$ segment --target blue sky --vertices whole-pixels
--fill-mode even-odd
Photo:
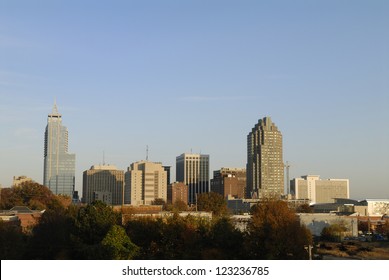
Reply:
[[[101,163],[105,152],[106,162],[125,170],[132,162],[145,159],[148,144],[150,160],[173,166],[173,180],[175,176],[175,157],[184,152],[202,152],[210,155],[211,171],[224,167],[246,167],[246,136],[259,118],[270,116],[282,132],[284,141],[284,160],[291,163],[291,178],[313,173],[324,178],[349,178],[352,198],[389,198],[389,16],[389,1],[170,1],[2,1],[0,6],[0,185],[10,186],[13,176],[26,175],[41,183],[43,175],[43,139],[47,118],[56,99],[64,124],[69,128],[69,151],[77,154],[76,190],[82,190],[82,172],[92,165]]]

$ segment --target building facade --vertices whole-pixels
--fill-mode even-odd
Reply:
[[[89,204],[96,200],[100,200],[104,202],[109,205],[123,205],[124,178],[124,170],[118,170],[115,166],[111,165],[94,165],[88,170],[84,171],[83,176],[83,197],[82,201]]]
[[[130,166],[125,174],[125,203],[133,205],[151,205],[154,200],[159,199],[163,199],[166,203],[167,199],[167,173],[161,163],[157,163],[148,161],[141,161],[132,164]]]
[[[309,199],[311,204],[324,203],[333,203],[335,200],[335,198],[342,198],[349,199],[349,179],[335,179],[321,180],[319,175],[307,175],[300,178],[295,178],[291,180],[291,192],[293,196],[297,199]]]
[[[171,204],[173,204],[178,201],[181,201],[187,204],[188,204],[188,186],[183,183],[179,182],[175,182],[173,183],[168,185],[167,194],[167,202]]]
[[[55,194],[60,194],[72,196],[75,188],[75,154],[68,154],[68,131],[66,127],[62,125],[62,117],[59,113],[56,104],[54,105],[52,113],[48,115],[47,125],[45,130],[44,153],[44,173],[43,184],[51,190]]]
[[[209,155],[197,154],[192,154],[184,153],[177,157],[176,158],[176,180],[183,183],[188,186],[189,190],[188,198],[189,204],[195,204],[196,202],[197,194],[206,193],[210,191],[209,176]]]
[[[211,181],[211,191],[221,194],[225,199],[229,196],[236,198],[240,198],[242,199],[246,197],[245,193],[246,191],[246,169],[242,168],[221,168],[220,170],[214,171],[213,178]]]
[[[270,117],[266,117],[259,120],[247,137],[247,164],[246,168],[247,172],[247,184],[246,197],[251,198],[261,198],[267,196],[281,196],[284,192],[284,175],[283,152],[283,148],[282,135],[276,125],[272,122]]]

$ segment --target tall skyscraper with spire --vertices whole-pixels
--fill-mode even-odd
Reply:
[[[247,137],[247,188],[246,195],[251,198],[252,197],[262,198],[268,196],[278,196],[284,193],[284,173],[283,154],[282,135],[275,124],[272,122],[270,117],[265,117],[259,120]]]
[[[68,131],[66,127],[62,125],[62,116],[58,111],[56,102],[53,107],[52,113],[48,115],[47,125],[45,131],[44,154],[44,175],[43,184],[49,188],[54,194],[60,194],[72,196],[75,189],[75,154],[68,154]]]

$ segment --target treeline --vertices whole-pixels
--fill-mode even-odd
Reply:
[[[312,242],[310,233],[306,228],[301,226],[294,212],[290,210],[285,202],[274,200],[269,200],[253,208],[253,216],[247,226],[247,230],[243,232],[235,228],[228,215],[222,210],[210,220],[199,219],[192,216],[180,217],[177,213],[171,217],[162,219],[138,218],[131,219],[122,225],[121,214],[112,210],[112,208],[99,201],[89,205],[80,207],[72,205],[66,206],[60,203],[51,203],[40,219],[39,223],[28,232],[23,232],[20,228],[10,223],[0,222],[0,259],[101,259],[105,260],[126,259],[139,259],[148,260],[163,259],[167,260],[192,259],[307,259],[308,254],[304,247]]]

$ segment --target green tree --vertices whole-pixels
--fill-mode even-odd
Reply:
[[[336,224],[332,224],[324,228],[323,229],[321,233],[321,238],[322,240],[331,241],[335,241],[340,242],[342,239],[342,237],[347,230],[347,227],[343,224],[345,223],[334,223]]]
[[[142,259],[163,259],[161,247],[159,244],[162,239],[162,232],[163,222],[161,218],[156,220],[149,218],[139,218],[128,220],[126,226],[126,233],[130,238],[140,249],[137,258]]]
[[[217,193],[213,192],[208,192],[210,193],[202,193],[197,196],[197,207],[199,211],[209,211],[213,213],[213,215],[218,216],[222,216],[227,214],[228,213],[227,204],[223,196]]]
[[[75,254],[74,258],[79,259],[109,259],[104,249],[101,245],[102,240],[103,240],[112,226],[121,224],[120,214],[113,211],[112,207],[108,206],[104,203],[100,201],[95,201],[95,202],[79,209],[75,222],[74,238],[73,240],[75,248]]]
[[[27,236],[22,232],[20,225],[9,222],[4,222],[0,219],[0,260],[17,260],[24,259]]]
[[[300,225],[298,218],[293,210],[289,209],[287,203],[283,201],[272,199],[265,199],[254,207],[252,218],[248,226],[248,231],[246,237],[246,253],[249,259],[307,259],[308,255],[303,246],[312,244],[312,238],[310,232],[305,227]]]
[[[104,238],[101,243],[105,252],[105,258],[113,260],[128,260],[133,259],[138,252],[139,248],[133,243],[131,241],[124,229],[124,228],[118,225],[113,225]]]
[[[33,229],[28,248],[28,252],[27,255],[29,259],[45,259],[49,260],[54,259],[68,259],[72,258],[73,251],[72,234],[74,231],[75,218],[74,209],[58,207],[55,210],[51,209],[47,210],[42,216],[38,224]]]
[[[202,250],[202,259],[241,259],[245,257],[242,253],[242,249],[244,244],[243,233],[237,229],[235,227],[232,223],[230,218],[224,217],[214,221],[211,226],[208,236],[205,240],[209,240],[206,248]]]

